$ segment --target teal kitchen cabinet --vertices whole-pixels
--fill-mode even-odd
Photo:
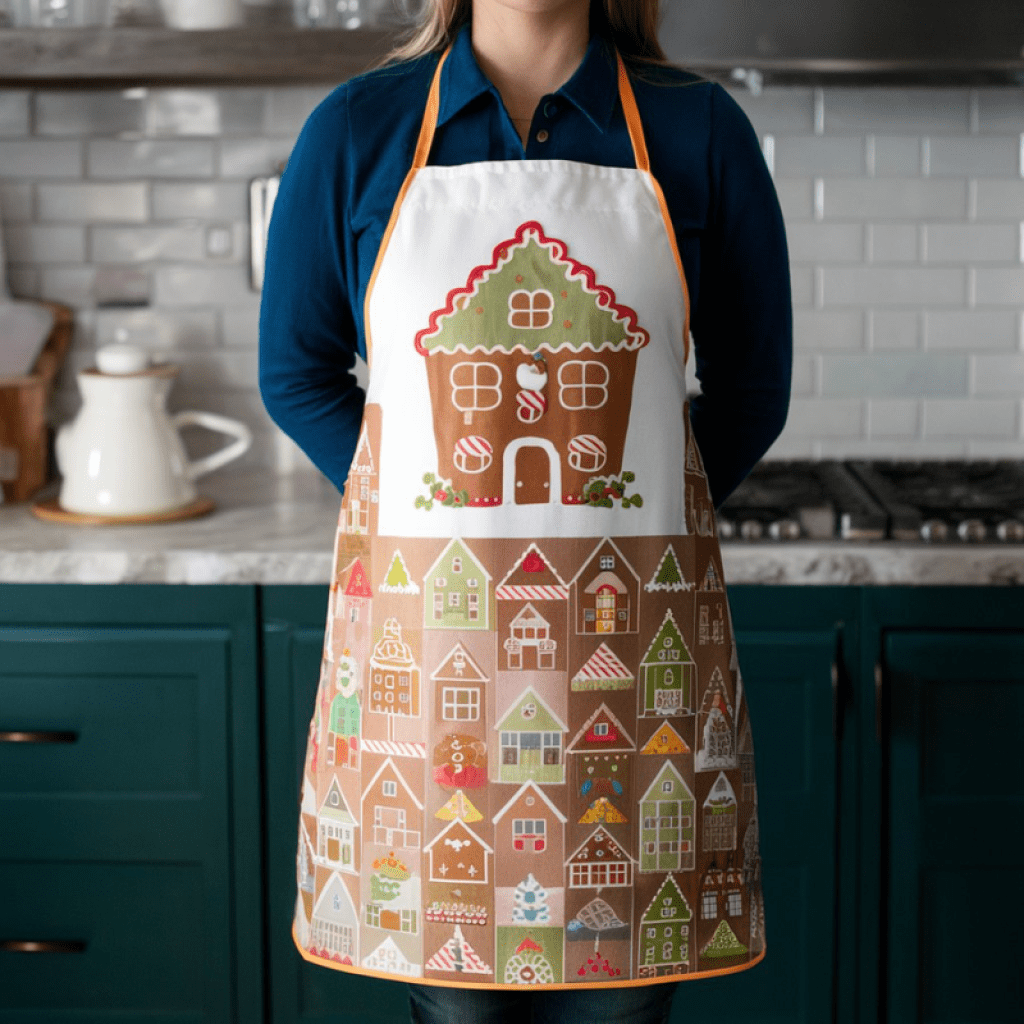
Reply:
[[[404,984],[367,978],[309,963],[300,957],[290,933],[297,889],[296,874],[300,791],[309,722],[315,706],[323,644],[329,591],[327,586],[278,586],[264,589],[262,608],[264,687],[266,711],[268,918],[269,929],[270,1017],[274,1024],[332,1024],[343,1019],[347,1024],[408,1024],[409,1014]]]
[[[881,834],[880,880],[886,912],[880,936],[882,970],[878,993],[887,1024],[1016,1024],[1024,1014],[1023,944],[1017,924],[1024,902],[1024,595],[1018,590],[973,590],[965,588],[918,592],[916,602],[898,603],[895,593],[871,592],[865,598],[873,650],[877,652],[878,724],[877,762],[868,760],[866,770],[879,781],[879,820],[865,835]]]
[[[0,588],[0,915],[0,1022],[91,1023],[215,1024],[263,1019],[259,700],[257,685],[256,590],[242,587],[88,586],[10,585]]]

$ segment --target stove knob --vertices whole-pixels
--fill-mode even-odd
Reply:
[[[922,539],[929,542],[942,542],[947,540],[949,531],[947,523],[939,519],[931,519],[923,523],[920,529],[920,534]]]
[[[969,518],[960,522],[957,528],[957,533],[961,540],[969,542],[980,542],[985,540],[987,535],[987,529],[985,524],[982,520],[974,518]]]
[[[999,540],[1009,542],[1020,542],[1024,541],[1024,522],[1017,519],[1008,519],[998,524],[996,530],[996,534]]]
[[[794,541],[800,539],[801,535],[801,528],[798,522],[792,519],[787,518],[772,522],[769,527],[769,533],[772,538],[776,540],[787,541]]]
[[[757,520],[749,519],[743,521],[740,525],[740,534],[743,539],[753,541],[761,539],[763,535],[763,525]]]
[[[718,534],[719,540],[732,540],[736,535],[736,524],[730,519],[718,519],[715,524],[718,528]]]

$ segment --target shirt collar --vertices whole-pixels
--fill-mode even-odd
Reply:
[[[618,98],[617,68],[613,45],[603,36],[595,32],[591,37],[582,62],[573,75],[555,94],[564,97],[588,117],[601,132],[606,132]],[[438,126],[442,126],[483,93],[490,92],[497,98],[497,91],[479,66],[472,48],[470,26],[469,21],[459,29],[442,73],[441,94]]]

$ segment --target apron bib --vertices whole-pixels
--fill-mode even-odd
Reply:
[[[706,477],[689,424],[684,372],[689,334],[686,284],[664,198],[649,168],[641,123],[621,58],[618,84],[638,166],[624,169],[561,161],[491,161],[451,167],[426,166],[437,118],[442,58],[433,82],[412,168],[396,201],[365,299],[370,373],[363,424],[340,511],[321,676],[309,729],[300,801],[294,941],[305,960],[341,970],[460,987],[636,985],[730,973],[751,967],[765,952],[753,746]]]

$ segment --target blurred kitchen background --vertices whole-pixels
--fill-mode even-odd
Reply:
[[[1024,91],[1012,72],[996,75],[969,68],[850,76],[789,69],[778,48],[789,30],[784,23],[773,38],[728,39],[737,24],[707,25],[699,45],[780,61],[781,73],[756,69],[737,82],[721,61],[711,69],[748,113],[762,142],[786,219],[791,255],[796,348],[790,421],[768,457],[1019,457],[1024,445]],[[140,343],[184,366],[170,404],[218,411],[251,424],[257,436],[245,462],[286,471],[309,465],[263,411],[256,384],[259,293],[250,284],[249,183],[283,166],[303,122],[332,85],[259,85],[258,77],[224,86],[114,86],[25,88],[0,70],[0,194],[10,290],[16,297],[57,301],[77,311],[74,344],[56,384],[51,416],[60,423],[78,408],[75,372],[91,364],[95,347],[117,340]],[[694,49],[687,3],[668,0],[662,41],[681,63]],[[291,5],[247,5],[242,14],[250,20],[292,19]],[[361,17],[398,21],[402,12],[379,6]],[[914,39],[902,48],[924,54],[929,42]]]

